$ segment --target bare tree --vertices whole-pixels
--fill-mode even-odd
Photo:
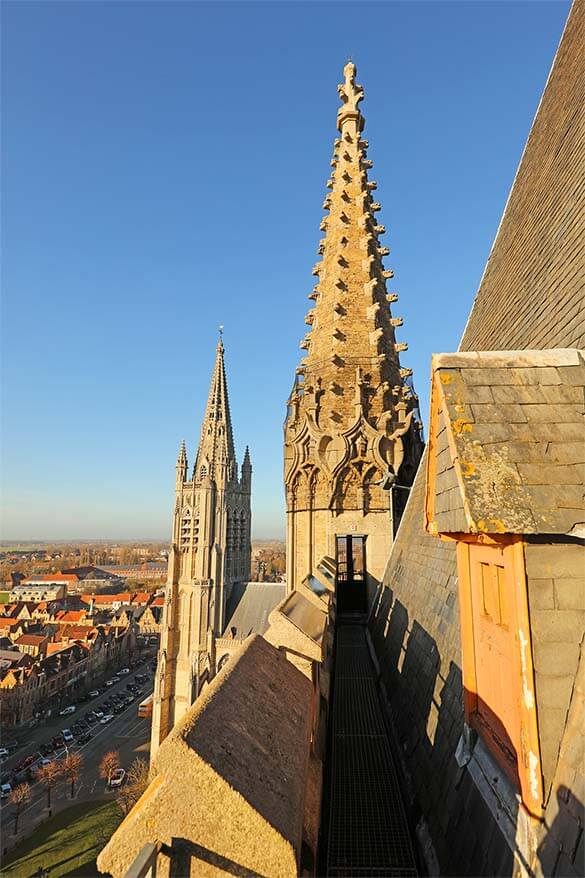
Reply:
[[[76,783],[79,778],[83,764],[83,757],[78,753],[69,753],[63,762],[63,775],[71,784],[71,798],[74,797]]]
[[[21,811],[24,805],[28,803],[31,797],[30,792],[30,785],[27,783],[23,783],[13,789],[9,798],[9,802],[15,807],[14,822],[14,835],[16,835],[18,831],[18,823]]]
[[[145,791],[151,778],[151,773],[148,761],[142,758],[138,757],[133,762],[128,772],[128,784],[140,789],[139,796]]]
[[[120,760],[118,751],[108,751],[103,757],[100,763],[99,770],[99,776],[109,782],[111,775],[116,769],[120,768]]]
[[[120,788],[117,798],[117,804],[124,815],[129,813],[129,812],[147,788],[151,777],[151,772],[147,761],[138,757],[132,764],[127,774],[126,783]]]
[[[47,791],[47,808],[51,809],[51,794],[52,790],[57,784],[62,775],[62,766],[56,760],[52,760],[47,764],[39,768],[36,773],[36,778]]]

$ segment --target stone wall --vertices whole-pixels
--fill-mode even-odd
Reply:
[[[576,541],[570,544],[556,543],[530,543],[525,547],[526,569],[533,643],[533,656],[541,754],[546,799],[550,792],[576,675],[585,628],[585,548]]]
[[[371,634],[395,726],[400,754],[416,817],[424,816],[442,875],[511,875],[514,868],[511,850],[469,772],[456,761],[455,754],[464,727],[455,546],[426,534],[423,529],[426,454],[421,464],[386,568],[383,591],[371,619]],[[585,346],[585,189],[583,182],[585,151],[585,3],[574,3],[461,344],[461,350],[510,350]],[[564,664],[557,683],[550,664],[543,673],[547,640],[545,636],[534,653],[541,690],[555,734],[545,718],[545,771],[549,780],[554,775],[545,824],[548,841],[539,849],[535,869],[548,875],[577,874],[582,850],[573,836],[578,823],[574,815],[585,799],[585,779],[575,760],[575,736],[554,711],[560,709],[549,700],[566,695],[569,684]],[[573,586],[559,574],[560,587],[541,585],[530,601],[555,601],[552,606],[531,605],[536,633],[561,623],[563,601],[571,600]],[[555,806],[575,841],[570,855],[559,850],[561,830],[554,835]],[[559,774],[563,749],[572,771],[572,792]],[[573,714],[580,690],[571,686]],[[577,661],[575,638],[572,648],[562,647]],[[554,767],[562,733],[561,761]],[[536,554],[528,562],[535,578]]]

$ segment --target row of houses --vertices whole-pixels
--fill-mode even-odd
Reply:
[[[162,596],[147,592],[118,592],[114,594],[81,594],[55,600],[21,601],[0,605],[0,713],[2,726],[18,726],[61,706],[89,687],[109,669],[113,672],[128,662],[132,653],[148,637],[159,633],[164,600]]]
[[[44,631],[19,635],[12,649],[0,648],[0,715],[2,728],[20,726],[59,708],[89,686],[110,668],[114,670],[127,662],[136,646],[136,631],[134,626],[101,625],[97,627],[62,625],[51,634]]]
[[[51,641],[57,627],[69,625],[81,626],[112,625],[123,628],[135,623],[138,634],[150,635],[159,633],[164,600],[163,596],[144,592],[124,592],[110,595],[81,595],[73,599],[35,602],[20,601],[0,606],[0,645],[9,645],[1,642],[6,639],[18,649],[26,645],[26,651],[35,650],[35,654],[46,653],[46,637],[32,633],[31,626],[42,626]]]

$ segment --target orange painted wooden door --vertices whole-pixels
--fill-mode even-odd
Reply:
[[[520,713],[520,670],[518,658],[517,633],[518,625],[515,595],[514,568],[504,547],[473,545],[470,549],[471,595],[475,650],[476,700],[473,718],[482,725],[482,733],[487,733],[496,745],[502,763],[517,778],[517,758],[521,758]]]

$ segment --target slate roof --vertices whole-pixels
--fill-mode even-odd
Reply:
[[[585,532],[585,353],[572,348],[546,351],[473,352],[435,355],[433,359],[433,403],[431,407],[431,444],[428,466],[428,490],[427,527],[432,532],[552,533],[582,536]]]
[[[244,638],[251,634],[263,634],[268,626],[268,616],[273,609],[286,595],[286,584],[282,583],[258,582],[239,582],[234,584],[233,588],[227,603],[226,614],[227,623],[225,627],[224,636],[230,633],[232,628],[236,629],[235,638]]]
[[[17,650],[0,649],[0,661],[6,661],[12,664],[17,665],[25,659],[27,659],[27,654]]]

